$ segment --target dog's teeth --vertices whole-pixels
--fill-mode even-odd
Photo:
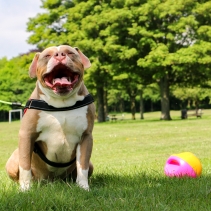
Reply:
[[[67,78],[70,83],[71,81],[71,77],[69,77]]]

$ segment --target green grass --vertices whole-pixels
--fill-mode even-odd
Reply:
[[[211,135],[211,110],[206,110],[201,120],[194,117],[184,120],[180,120],[180,111],[172,111],[171,114],[173,121],[159,121],[160,112],[146,113],[145,120],[129,120],[130,115],[125,113],[125,120],[121,121],[101,123],[96,123],[94,130],[94,144],[92,157],[92,161],[95,167],[94,173],[90,180],[90,193],[82,190],[72,183],[66,183],[62,181],[35,183],[30,191],[24,193],[19,192],[18,185],[9,180],[4,170],[5,163],[12,151],[17,147],[18,131],[20,122],[4,123],[0,123],[0,142],[1,146],[0,157],[0,210],[50,210],[100,210],[104,211],[119,210],[168,211],[211,210],[211,143],[210,139]],[[201,161],[203,170],[201,177],[195,179],[189,178],[169,178],[164,175],[164,166],[167,159],[171,154],[179,153],[185,151],[189,151],[195,154]]]

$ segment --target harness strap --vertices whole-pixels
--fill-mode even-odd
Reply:
[[[25,106],[24,110],[26,111],[28,109],[34,109],[46,111],[63,111],[72,110],[83,107],[84,106],[88,105],[94,102],[94,100],[91,94],[87,94],[82,101],[77,101],[75,104],[75,105],[67,107],[58,108],[48,105],[45,101],[34,99],[32,99],[28,100]]]
[[[59,168],[62,168],[67,167],[71,165],[76,161],[76,156],[74,159],[67,163],[56,163],[49,160],[47,158],[41,150],[37,142],[36,141],[34,145],[34,149],[33,151],[37,154],[38,154],[41,159],[46,163],[51,166]]]
[[[64,111],[77,109],[90,104],[94,102],[94,100],[91,94],[86,95],[82,101],[77,101],[75,105],[67,107],[59,108],[54,107],[49,105],[44,101],[35,99],[31,99],[28,101],[27,102],[24,109],[24,114],[27,110],[28,109],[34,109],[48,111]],[[41,159],[46,163],[51,166],[59,168],[62,168],[67,167],[73,164],[76,160],[76,158],[67,163],[56,163],[49,160],[46,157],[40,148],[37,142],[35,142],[33,151],[37,154],[38,154]]]

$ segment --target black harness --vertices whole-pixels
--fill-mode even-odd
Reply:
[[[47,158],[42,151],[39,146],[37,142],[36,141],[34,145],[34,149],[33,151],[37,154],[38,154],[41,159],[46,163],[51,166],[59,168],[67,167],[71,165],[76,161],[76,156],[74,159],[67,163],[59,163],[53,162],[47,159]]]
[[[85,106],[90,104],[94,102],[94,100],[91,94],[87,94],[82,101],[77,101],[75,105],[68,107],[58,108],[48,105],[45,101],[33,99],[31,99],[28,101],[27,102],[24,109],[24,113],[25,113],[27,109],[33,109],[47,111],[64,111],[77,109]],[[67,167],[73,164],[76,160],[76,158],[67,163],[56,163],[49,160],[46,157],[40,148],[38,143],[36,142],[35,142],[33,151],[37,154],[38,154],[41,159],[46,163],[51,166],[59,168]]]
[[[94,102],[94,100],[91,94],[87,94],[82,101],[77,101],[75,105],[67,107],[58,108],[48,105],[45,101],[34,99],[32,99],[28,100],[25,106],[24,110],[27,109],[33,109],[47,111],[63,111],[72,110],[83,107],[90,104]]]

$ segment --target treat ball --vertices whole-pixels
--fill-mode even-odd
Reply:
[[[200,161],[193,153],[189,152],[185,152],[178,154],[174,154],[169,157],[166,162],[164,169],[165,175],[171,177],[190,177],[195,178],[201,175],[202,170],[202,166]]]

